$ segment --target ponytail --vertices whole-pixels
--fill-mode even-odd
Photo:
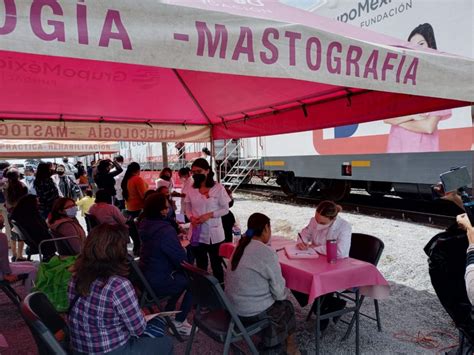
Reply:
[[[239,241],[238,245],[232,257],[231,264],[231,270],[234,271],[237,267],[243,255],[245,249],[250,243],[252,238],[251,237],[243,236]]]
[[[134,175],[135,174],[140,171],[140,166],[137,162],[133,162],[128,165],[128,166],[123,178],[121,185],[122,191],[122,195],[125,201],[127,201],[129,197],[128,184],[129,179],[131,179]]]

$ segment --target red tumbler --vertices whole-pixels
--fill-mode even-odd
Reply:
[[[327,258],[327,262],[332,264],[336,263],[337,259],[337,240],[327,240],[326,245]]]

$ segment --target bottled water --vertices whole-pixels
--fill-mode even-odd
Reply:
[[[237,245],[241,237],[241,229],[236,225],[235,224],[232,230],[233,232],[233,243]]]

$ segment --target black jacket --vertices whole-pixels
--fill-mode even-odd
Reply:
[[[103,189],[108,192],[111,196],[116,196],[115,181],[114,177],[120,174],[123,170],[120,166],[116,166],[116,170],[112,172],[105,172],[107,173],[97,172],[97,173],[94,180],[96,184],[99,189]]]
[[[433,287],[441,303],[455,323],[456,327],[465,335],[467,341],[474,345],[474,320],[472,312],[473,308],[468,298],[464,279],[466,264],[466,250],[468,246],[468,239],[465,231],[458,228],[457,225],[453,225],[444,232],[438,234],[431,239],[429,243],[425,246],[424,251],[428,255],[429,271]]]

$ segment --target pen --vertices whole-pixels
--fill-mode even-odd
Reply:
[[[304,246],[308,246],[307,245],[304,241],[300,233],[298,233],[298,236],[301,241],[302,242]]]

